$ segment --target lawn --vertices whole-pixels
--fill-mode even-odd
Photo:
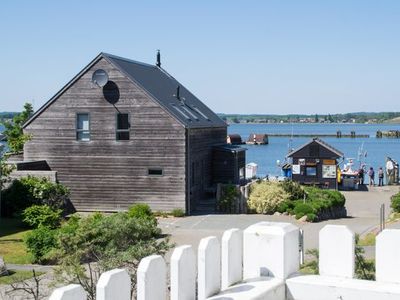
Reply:
[[[32,271],[20,270],[7,270],[9,271],[9,275],[0,277],[0,285],[5,284],[3,285],[7,285],[15,282],[19,282],[33,277],[33,275]],[[45,273],[41,272],[36,272],[36,276],[39,276]]]
[[[5,263],[22,264],[27,264],[31,263],[32,259],[31,255],[27,251],[23,239],[26,233],[30,231],[30,230],[26,228],[20,220],[16,219],[0,218],[0,254],[4,259]]]

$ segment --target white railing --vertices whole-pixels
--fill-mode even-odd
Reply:
[[[145,258],[140,262],[137,273],[137,300],[163,300],[169,298],[175,300],[204,299],[233,299],[314,300],[367,300],[372,299],[389,300],[400,299],[400,230],[386,229],[378,235],[376,241],[376,281],[370,281],[354,279],[355,265],[354,251],[355,247],[354,234],[344,225],[327,225],[319,233],[319,265],[320,275],[299,275],[299,229],[294,225],[287,223],[262,222],[252,225],[243,231],[232,229],[224,232],[221,244],[215,236],[202,239],[198,248],[197,259],[192,247],[188,245],[177,247],[172,254],[170,265],[170,296],[167,292],[167,268],[164,259],[157,254]],[[102,274],[97,285],[96,300],[129,300],[131,296],[129,275],[124,269],[115,269]],[[54,290],[49,300],[86,300],[86,293],[80,285],[71,285]]]

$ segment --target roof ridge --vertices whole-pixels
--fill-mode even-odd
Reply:
[[[147,66],[145,67],[157,68],[157,66],[155,65],[150,64],[138,61],[123,57],[119,56],[104,52],[101,52],[101,55],[114,59],[123,60],[127,62],[134,63],[140,65]]]

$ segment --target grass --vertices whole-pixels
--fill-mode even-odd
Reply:
[[[14,219],[2,218],[0,221],[0,254],[3,258],[6,263],[21,264],[30,264],[32,261],[32,256],[28,253],[23,240],[24,237],[30,230],[26,228],[20,220]]]
[[[374,246],[376,241],[376,234],[372,232],[369,233],[364,236],[364,237],[359,239],[358,241],[358,245],[361,246]]]
[[[15,282],[21,281],[32,278],[34,276],[33,275],[32,271],[20,270],[9,270],[9,275],[0,277],[0,285],[7,285],[11,284]],[[45,273],[43,272],[36,272],[36,275],[39,276]]]

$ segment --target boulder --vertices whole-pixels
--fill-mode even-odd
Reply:
[[[304,215],[304,216],[298,219],[298,221],[303,222],[307,222],[307,215]]]
[[[2,257],[0,255],[0,276],[7,275],[8,275],[8,273],[6,265]]]

